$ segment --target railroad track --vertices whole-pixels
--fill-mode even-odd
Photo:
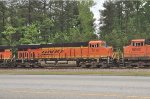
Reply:
[[[141,66],[137,67],[139,66],[135,67],[131,67],[127,66],[128,67],[119,66],[121,67],[116,66],[115,68],[115,66],[111,67],[93,67],[95,68],[91,67],[87,68],[88,67],[83,67],[69,66],[47,66],[45,67],[0,67],[2,69],[92,69],[90,70],[95,69],[150,69],[150,67],[139,67]]]

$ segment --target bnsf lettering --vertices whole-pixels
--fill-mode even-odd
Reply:
[[[63,50],[45,50],[47,51],[42,51],[42,54],[58,54],[63,52]]]
[[[141,48],[132,48],[132,51],[141,51]]]

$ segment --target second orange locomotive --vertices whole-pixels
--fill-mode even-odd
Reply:
[[[123,60],[124,66],[135,67],[139,66],[144,67],[149,67],[150,65],[150,40],[148,39],[134,39],[136,40],[131,40],[131,44],[127,46],[124,47],[123,50],[124,48],[123,53]]]

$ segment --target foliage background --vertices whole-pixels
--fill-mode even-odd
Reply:
[[[101,39],[106,40],[108,44],[113,46],[118,49],[122,49],[123,47],[121,46],[124,46],[128,44],[131,39],[139,39],[143,38],[147,39],[150,38],[150,1],[148,0],[108,0],[103,4],[104,8],[103,10],[100,10],[100,17],[101,15],[100,21],[101,21],[99,25],[100,30],[99,34],[100,34]]]
[[[128,44],[131,39],[148,38],[150,37],[150,1],[146,0],[106,0],[103,5],[104,9],[99,11],[100,13],[100,23],[98,26],[100,30],[98,34],[99,34],[99,39],[96,34],[94,34],[95,30],[95,26],[94,22],[93,13],[89,10],[94,4],[93,0],[53,0],[1,0],[0,3],[0,45],[8,45],[31,44],[44,44],[51,43],[70,42],[74,42],[94,40],[101,39],[106,41],[110,45],[119,50],[124,46]]]
[[[96,33],[95,35],[94,32],[94,23],[93,14],[90,10],[90,9],[94,4],[95,3],[91,0],[84,1],[68,0],[1,0],[0,3],[0,37],[1,37],[0,41],[0,45],[9,45],[30,44],[41,44],[51,43],[70,42],[87,41],[97,39]]]

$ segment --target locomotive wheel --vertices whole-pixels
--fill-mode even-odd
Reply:
[[[86,66],[87,65],[83,64],[82,63],[81,68],[86,68]]]
[[[89,64],[82,63],[81,66],[81,68],[90,68],[91,65]]]
[[[103,63],[101,67],[99,68],[108,68],[107,64]]]
[[[95,62],[93,62],[91,67],[89,68],[98,68],[98,64]]]
[[[85,68],[89,68],[91,66],[84,64],[80,67]]]
[[[90,65],[86,65],[86,68],[90,68],[92,66]]]
[[[79,67],[81,66],[79,61],[76,61],[76,66]]]

